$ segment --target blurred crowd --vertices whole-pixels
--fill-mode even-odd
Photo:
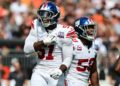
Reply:
[[[111,85],[112,86],[119,86],[120,84],[120,76],[119,76],[113,71],[115,61],[116,61],[119,56],[120,52],[120,0],[49,0],[47,1],[52,1],[56,3],[60,10],[61,14],[59,21],[59,23],[73,26],[75,20],[80,17],[83,16],[87,16],[93,19],[96,23],[97,33],[96,38],[94,42],[95,43],[95,47],[98,51],[98,67],[100,78],[100,80],[108,80]],[[39,7],[45,0],[0,0],[0,39],[11,40],[18,39],[16,40],[25,39],[29,33],[31,27],[31,23],[36,17],[36,12]],[[0,51],[1,51],[3,55],[11,49],[7,48],[9,47],[4,46],[0,47]],[[17,50],[21,50],[23,49],[18,46],[16,46],[15,49]],[[11,72],[10,75],[8,74],[7,78],[11,78]],[[20,85],[15,85],[18,86]]]

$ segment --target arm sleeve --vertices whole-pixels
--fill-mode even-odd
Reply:
[[[68,68],[70,65],[72,60],[73,54],[73,48],[72,39],[68,38],[67,38],[63,40],[62,51],[63,56],[63,60],[62,65],[64,65]]]
[[[33,45],[35,41],[36,43],[37,39],[36,36],[34,32],[35,32],[34,29],[31,29],[31,30],[28,36],[25,41],[24,47],[24,51],[26,55],[30,54],[34,52],[35,52]]]
[[[66,30],[66,35],[63,41],[62,47],[63,59],[63,63],[62,64],[66,66],[68,68],[70,65],[72,61],[73,57],[73,48],[72,39],[77,37],[77,33],[76,35],[74,28],[70,26],[68,26],[70,27],[66,29],[67,31]]]

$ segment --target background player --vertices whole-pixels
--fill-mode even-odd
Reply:
[[[38,10],[37,13],[38,18],[34,20],[32,24],[32,28],[27,38],[26,39],[24,47],[24,52],[27,54],[34,53],[32,52],[37,52],[38,54],[39,59],[38,63],[34,69],[33,72],[31,80],[31,86],[56,86],[59,76],[61,76],[64,71],[68,68],[71,62],[72,58],[73,50],[72,41],[71,37],[75,36],[75,33],[73,28],[69,26],[65,26],[63,25],[57,24],[58,19],[60,15],[60,13],[58,7],[52,2],[45,2],[47,3],[43,3]]]
[[[95,36],[95,30],[96,32],[95,24],[92,20],[86,17],[82,17],[78,19],[75,22],[74,26],[76,33],[77,31],[78,37],[79,38],[75,38],[73,41],[74,49],[74,56],[69,70],[68,71],[67,78],[66,76],[67,84],[69,86],[88,86],[89,84],[89,77],[92,85],[93,86],[99,86],[98,76],[96,64],[96,51],[95,49],[90,46],[92,46],[92,42]]]

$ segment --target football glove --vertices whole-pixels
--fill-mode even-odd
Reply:
[[[37,51],[41,50],[44,46],[44,45],[43,41],[38,41],[34,43],[33,46],[35,50],[36,51]]]
[[[53,69],[49,72],[51,77],[56,80],[60,78],[59,77],[62,75],[62,71],[58,68],[54,69]]]

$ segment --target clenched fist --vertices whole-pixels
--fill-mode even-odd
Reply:
[[[59,78],[62,74],[62,73],[61,69],[57,68],[53,69],[48,70],[48,71],[50,75],[50,77],[53,77],[51,78],[58,80],[56,79],[60,79]]]
[[[45,45],[44,45],[43,41],[38,41],[34,43],[33,46],[36,52],[37,51],[38,51],[44,48]]]
[[[33,46],[34,46],[35,51],[38,51],[42,49],[46,46],[50,45],[56,41],[56,37],[54,36],[49,36],[47,37],[41,41],[39,41],[35,42]]]

